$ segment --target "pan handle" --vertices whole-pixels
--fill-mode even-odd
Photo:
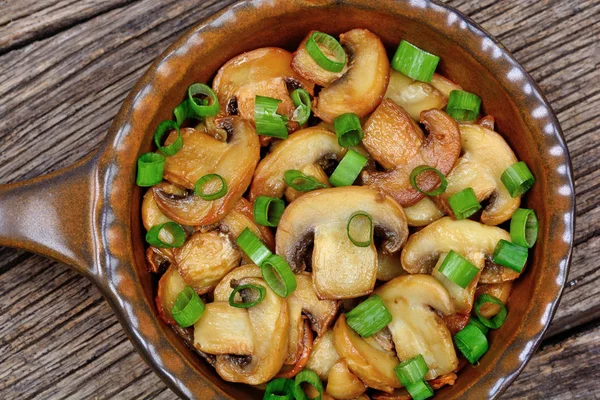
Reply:
[[[96,152],[72,166],[44,176],[21,182],[0,185],[0,245],[24,249],[56,260],[69,265],[82,274],[91,278],[94,273],[95,246],[93,245],[94,231],[93,211],[95,187]]]

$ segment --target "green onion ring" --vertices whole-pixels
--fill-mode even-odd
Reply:
[[[454,342],[459,351],[460,351],[471,364],[474,364],[488,351],[489,345],[486,337],[480,329],[472,324],[467,324],[467,326],[457,333],[454,337]]]
[[[254,306],[262,302],[266,295],[266,289],[260,285],[246,284],[235,287],[229,297],[229,302],[230,306],[238,308],[249,308]],[[239,303],[235,301],[235,295],[242,290],[252,290],[256,291],[258,295],[257,299],[249,302],[245,302]]]
[[[474,309],[477,316],[481,323],[487,327],[493,329],[497,329],[501,327],[505,321],[508,313],[507,309],[503,302],[499,299],[495,297],[488,294],[481,294],[477,299],[474,305]],[[491,319],[489,319],[480,314],[480,308],[486,303],[496,304],[500,306],[500,311]]]
[[[203,199],[209,201],[215,200],[220,198],[226,195],[228,189],[227,184],[224,178],[217,174],[207,174],[198,180],[195,185],[195,193]],[[221,184],[221,188],[217,192],[209,193],[205,193],[203,190],[205,185],[214,180],[220,180]]]
[[[403,386],[407,386],[422,381],[429,369],[422,354],[419,355],[406,360],[396,366],[394,370],[395,370],[396,375]]]
[[[217,97],[213,90],[208,86],[202,83],[194,83],[188,89],[188,103],[189,109],[193,112],[196,117],[204,117],[217,115],[220,109],[220,105]],[[208,97],[212,103],[210,104],[205,104],[204,99],[198,105],[197,98],[193,97],[200,94]]]
[[[284,378],[276,378],[268,383],[264,395],[263,400],[293,400],[294,398],[293,392],[294,386],[294,381],[290,379]]]
[[[349,149],[345,156],[342,159],[330,177],[330,183],[334,186],[338,187],[343,186],[351,186],[354,182],[368,161],[368,159],[359,153],[352,149]]]
[[[362,337],[370,337],[384,328],[392,321],[392,315],[379,295],[374,294],[368,298],[346,314],[347,322],[352,329]]]
[[[188,286],[178,294],[174,305],[171,311],[172,316],[179,326],[186,328],[195,324],[202,315],[205,310],[205,306],[203,301],[191,287]]]
[[[305,44],[307,52],[320,67],[331,72],[341,72],[346,64],[346,54],[340,43],[333,37],[324,33],[315,31],[310,36]],[[330,50],[335,56],[336,60],[329,59],[322,51],[319,45],[323,46]]]
[[[367,247],[371,245],[373,236],[373,221],[371,216],[367,212],[361,211],[357,211],[352,214],[348,220],[347,227],[347,235],[349,239],[355,246],[360,247]],[[357,218],[361,218],[362,217],[368,219],[369,223],[369,229],[368,240],[363,241],[357,240],[352,236],[351,231],[351,226],[353,221]]]
[[[415,80],[425,82],[430,82],[436,69],[440,59],[439,57],[417,47],[409,42],[402,40],[397,49],[391,62],[392,68]]]
[[[154,141],[160,152],[166,156],[171,156],[176,154],[183,146],[183,138],[180,131],[179,126],[175,121],[169,120],[165,120],[160,123],[155,131],[154,136]],[[167,146],[163,146],[163,139],[167,139],[165,137],[168,132],[169,134],[171,130],[176,130],[177,134],[177,138],[174,142]]]
[[[255,102],[254,115],[256,131],[259,135],[274,137],[282,139],[287,139],[288,135],[288,128],[287,126],[288,118],[277,113],[278,105],[281,101],[281,100],[263,96],[255,95]]]
[[[357,146],[363,138],[363,132],[359,117],[353,113],[346,113],[336,117],[334,120],[334,129],[338,140],[338,144],[343,147],[348,147]]]
[[[479,113],[481,102],[481,98],[475,94],[460,90],[454,90],[450,92],[446,108],[446,112],[452,117],[459,121],[470,121],[476,119]]]
[[[467,218],[476,212],[481,209],[481,205],[478,201],[473,189],[469,187],[461,191],[454,194],[448,199],[448,203],[450,206],[457,220],[461,220]]]
[[[146,242],[153,246],[160,248],[176,248],[181,247],[185,243],[186,237],[184,229],[178,224],[172,221],[161,224],[152,226],[148,231],[146,235]],[[173,238],[170,242],[166,242],[159,238],[164,230],[166,232]]]
[[[297,285],[295,276],[286,260],[282,257],[273,253],[263,261],[260,265],[263,278],[274,293],[281,297],[285,298],[295,290]]]
[[[527,248],[510,242],[503,239],[501,239],[497,244],[494,251],[492,261],[496,263],[514,270],[519,273],[521,273],[526,264],[528,256],[528,250]]]
[[[296,375],[294,383],[293,392],[294,396],[296,400],[321,400],[323,392],[323,386],[321,381],[317,374],[313,371],[308,369],[304,369]],[[317,397],[313,398],[309,398],[304,391],[301,386],[303,383],[307,383],[314,387],[319,393]]]
[[[410,175],[410,182],[413,188],[419,192],[428,196],[436,196],[442,194],[446,189],[448,185],[447,178],[437,169],[433,167],[426,165],[422,165],[413,169]],[[431,191],[423,191],[418,185],[417,181],[417,177],[421,174],[428,171],[434,171],[440,180],[438,187]]]
[[[285,204],[282,199],[266,196],[259,196],[255,201],[253,209],[253,214],[255,222],[264,226],[275,227],[277,226],[285,208]]]
[[[531,248],[535,245],[538,237],[538,220],[534,210],[532,209],[528,209],[518,208],[513,214],[510,225],[510,229],[511,241],[516,244],[524,247]]]
[[[287,185],[298,191],[306,192],[321,188],[325,188],[328,186],[318,181],[315,177],[305,174],[298,170],[287,170],[284,174],[284,180]]]
[[[137,163],[138,168],[137,171],[136,184],[141,187],[149,187],[161,182],[163,178],[164,168],[166,160],[164,156],[160,154],[149,152],[151,153],[146,153],[139,157]]]
[[[305,90],[300,88],[292,91],[291,96],[293,102],[296,108],[293,114],[292,120],[298,122],[299,125],[303,125],[307,123],[311,113],[311,99],[309,93]]]
[[[512,165],[505,170],[501,176],[501,180],[510,194],[514,198],[519,197],[529,190],[535,184],[535,178],[523,160]]]

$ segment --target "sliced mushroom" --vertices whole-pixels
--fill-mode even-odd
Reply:
[[[404,208],[407,218],[407,222],[409,226],[418,227],[422,227],[428,225],[444,216],[444,212],[438,208],[434,201],[432,201],[430,197],[425,197],[413,205]]]
[[[306,43],[311,36],[316,31],[311,31],[303,40],[294,54],[292,59],[291,66],[293,70],[306,79],[318,85],[326,87],[342,77],[348,71],[348,60],[341,72],[331,72],[319,66],[306,49]],[[319,46],[322,52],[330,59],[335,59],[335,56],[331,50],[324,46]]]
[[[225,276],[216,286],[213,295],[215,301],[228,301],[232,291],[233,292],[232,283],[238,282],[245,278],[261,278],[262,274],[260,268],[253,264],[247,264],[234,269]],[[237,302],[242,300],[239,294],[235,297]]]
[[[501,228],[488,226],[471,220],[453,220],[448,216],[434,222],[411,236],[402,251],[402,264],[404,269],[411,274],[430,274],[439,258],[441,253],[446,253],[452,250],[464,256],[473,253],[482,253],[487,257],[492,256],[497,242],[502,239],[510,241],[510,234]],[[488,283],[489,275],[497,275],[494,269],[498,269],[501,280],[515,280],[520,274],[508,268],[492,264],[493,268],[487,263],[481,274],[479,282]]]
[[[425,137],[421,129],[408,113],[390,99],[385,99],[373,113],[363,128],[364,132],[363,144],[375,160],[383,167],[386,171],[363,171],[362,176],[364,183],[384,190],[391,194],[402,206],[412,206],[425,196],[412,187],[410,181],[410,175],[414,168],[423,165],[433,166],[446,176],[451,171],[460,154],[460,132],[456,121],[444,112],[436,109],[421,112],[421,121],[425,126],[429,134]],[[438,183],[437,176],[433,173],[419,178],[419,187],[426,191],[431,191]]]
[[[288,378],[292,378],[302,370],[308,361],[312,351],[313,341],[313,333],[310,327],[310,324],[305,316],[301,318],[300,341],[297,347],[297,352],[294,358],[294,363],[289,365],[284,365],[277,375],[277,377]],[[290,357],[289,349],[287,355],[285,364],[289,364],[287,361]],[[292,322],[291,326],[294,326]]]
[[[244,198],[240,198],[229,213],[220,221],[218,227],[221,232],[227,234],[234,241],[242,232],[246,228],[250,229],[255,234],[273,251],[275,247],[275,239],[271,230],[267,227],[257,224],[254,219],[252,204]],[[252,263],[244,252],[242,256],[246,262],[244,263]]]
[[[369,387],[387,392],[391,392],[396,388],[400,387],[400,383],[393,369],[400,363],[398,359],[394,353],[387,351],[372,345],[377,342],[368,342],[352,330],[348,325],[344,314],[341,314],[334,327],[334,343],[338,353],[347,363],[350,370],[363,382]]]
[[[511,165],[518,161],[511,148],[499,134],[480,125],[470,124],[460,124],[462,148],[463,154],[454,168],[447,177],[448,181],[448,186],[445,192],[440,196],[441,200],[440,204],[448,215],[453,215],[452,211],[447,202],[449,197],[462,190],[471,187],[475,191],[478,201],[488,199],[489,203],[482,212],[481,221],[487,225],[497,225],[508,220],[520,204],[520,197],[512,198],[500,178],[504,171]]]
[[[204,312],[201,317],[194,325],[194,346],[199,350],[205,353],[215,355],[226,355],[251,356],[254,352],[254,341],[252,329],[248,311],[246,309],[231,307],[229,303],[220,301],[207,304]]]
[[[288,91],[288,85],[305,88],[312,96],[314,85],[310,82],[304,79],[291,68],[292,54],[280,48],[266,47],[247,52],[232,58],[220,68],[213,82],[213,88],[218,98],[224,113],[228,115],[238,115],[247,120],[254,121],[254,110],[255,96],[260,95],[281,100],[278,109],[278,113],[289,118],[288,126],[292,131],[298,129],[298,124],[292,121],[293,114],[295,107]]]
[[[301,170],[320,162],[327,162],[331,160],[341,160],[346,150],[339,145],[335,134],[323,128],[313,127],[301,130],[293,134],[286,140],[276,144],[268,155],[260,161],[256,169],[250,190],[249,198],[252,202],[259,196],[282,197],[287,187],[283,177],[287,170]]]
[[[340,35],[340,43],[344,46],[348,56],[349,62],[347,71],[331,85],[323,88],[315,100],[313,109],[315,114],[324,121],[331,122],[338,116],[345,113],[356,113],[360,118],[373,111],[380,103],[385,93],[388,83],[390,70],[388,57],[384,46],[379,37],[366,29],[354,29]]]
[[[337,362],[331,369],[329,373],[326,388],[326,393],[337,399],[353,399],[363,394],[367,388],[363,382],[354,374],[349,370],[347,362],[342,359]]]
[[[483,294],[488,294],[497,298],[504,304],[508,302],[512,289],[513,284],[512,280],[494,284],[482,284],[477,287],[476,293],[476,297],[477,297]],[[487,318],[491,318],[497,314],[500,310],[500,306],[495,304],[486,303],[481,306],[480,310],[480,314]]]
[[[172,249],[168,248],[159,248],[151,246],[146,249],[146,259],[149,271],[153,273],[161,273],[165,271],[174,261],[174,255]]]
[[[400,257],[400,252],[389,254],[382,250],[383,249],[378,249],[378,261],[377,280],[382,281],[388,281],[402,275],[406,275],[406,271],[402,267]]]
[[[426,375],[426,379],[433,379],[437,377],[454,371],[458,365],[458,361],[450,333],[442,319],[435,310],[439,311],[444,315],[449,315],[454,313],[453,303],[445,288],[434,278],[428,275],[419,274],[399,277],[381,286],[376,292],[382,299],[392,315],[392,321],[388,326],[391,332],[399,360],[407,360],[422,353],[429,369]]]
[[[260,148],[255,130],[250,123],[238,117],[228,117],[214,120],[216,125],[228,131],[228,142],[223,142],[218,140],[206,133],[189,128],[181,131],[184,142],[182,149],[176,154],[168,157],[165,166],[165,179],[184,187],[193,191],[182,195],[174,195],[157,188],[153,189],[154,197],[159,207],[166,216],[181,224],[192,226],[208,225],[217,222],[229,211],[243,194],[250,183],[255,168],[260,156]],[[226,195],[216,200],[205,200],[193,193],[194,184],[203,176],[212,173],[220,175],[225,181],[228,189]]]
[[[240,264],[241,256],[228,237],[215,231],[212,231],[207,233],[197,232],[190,237],[183,246],[175,251],[175,259],[178,270],[187,285],[191,286],[199,294],[209,293],[225,275]]]
[[[335,347],[333,329],[328,329],[323,335],[317,338],[314,342],[311,354],[305,367],[317,373],[321,380],[326,381],[330,372],[332,367],[336,364],[340,357]]]
[[[314,177],[317,181],[321,183],[327,187],[332,187],[329,181],[329,178],[323,169],[322,166],[317,163],[298,169],[306,175]],[[285,197],[288,202],[292,202],[302,195],[306,193],[301,191],[296,190],[290,186],[287,186],[285,193]]]
[[[368,213],[372,219],[375,232],[383,239],[382,247],[386,252],[393,253],[399,250],[408,236],[408,229],[403,209],[390,197],[372,188],[352,186],[317,190],[304,195],[289,205],[281,217],[276,235],[276,245],[277,253],[286,259],[295,272],[305,269],[305,256],[312,257],[313,282],[317,296],[321,299],[340,299],[357,297],[371,293],[374,287],[377,273],[377,250],[373,240],[368,247],[358,247],[351,242],[347,234],[347,223],[354,212],[361,211]],[[310,241],[315,245],[312,254],[306,254],[310,247]]]
[[[174,265],[171,265],[159,280],[157,294],[155,301],[160,318],[166,323],[170,325],[176,325],[176,323],[172,317],[171,311],[180,292],[184,290],[187,285]]]
[[[439,272],[439,270],[447,254],[441,254],[437,263],[432,272],[432,276],[442,283],[448,292],[453,302],[457,313],[469,314],[473,305],[474,298],[477,285],[481,272],[478,272],[466,288],[463,288],[450,280],[446,276]],[[483,270],[485,266],[485,255],[481,252],[472,252],[465,255],[465,259],[480,270]]]
[[[150,230],[151,227],[173,221],[165,215],[158,206],[154,198],[154,190],[148,190],[143,197],[142,206],[142,218],[143,224],[146,230]],[[181,196],[185,195],[185,189],[173,184],[166,182],[162,182],[152,187],[171,195]]]

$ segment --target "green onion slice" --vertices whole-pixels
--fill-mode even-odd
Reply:
[[[268,383],[266,389],[263,400],[293,400],[294,398],[293,389],[294,391],[294,381],[290,379],[284,378],[277,378]]]
[[[480,270],[459,254],[451,250],[444,259],[438,271],[445,276],[451,281],[464,289],[468,286]]]
[[[154,136],[154,141],[160,152],[166,156],[171,156],[176,154],[183,146],[183,138],[180,131],[179,126],[175,121],[167,120],[160,123],[155,131]],[[168,135],[172,130],[176,130],[177,134],[177,138],[174,142],[167,146],[163,146],[163,141]]]
[[[184,121],[188,119],[190,114],[189,100],[186,98],[185,100],[181,102],[178,106],[176,106],[173,112],[175,117],[175,120],[178,126],[182,125]]]
[[[266,290],[264,286],[259,285],[247,284],[244,285],[240,285],[234,288],[229,298],[229,302],[230,306],[238,308],[249,308],[261,303],[266,295]],[[250,291],[254,291],[253,300],[246,302],[244,301],[241,303],[236,302],[235,299],[236,294],[243,290]]]
[[[146,235],[146,240],[151,246],[162,248],[176,248],[180,247],[185,243],[186,237],[184,229],[178,224],[172,221],[157,225],[152,226]]]
[[[334,119],[334,127],[337,137],[339,146],[346,147],[357,146],[363,138],[363,132],[359,117],[353,113],[347,113],[340,115]]]
[[[507,309],[503,302],[497,298],[488,294],[482,294],[476,299],[474,306],[475,312],[480,322],[487,327],[493,329],[497,329],[501,327],[505,321],[508,313]],[[486,303],[496,304],[500,306],[500,311],[491,319],[486,318],[480,314],[480,308]]]
[[[482,323],[477,317],[471,317],[469,320],[468,325],[472,325],[479,329],[485,336],[488,333],[489,329],[489,328]]]
[[[195,291],[190,287],[188,286],[180,292],[177,297],[174,305],[171,311],[172,316],[179,326],[186,328],[192,326],[202,315],[205,309],[205,304]]]
[[[448,202],[455,215],[456,220],[461,220],[467,218],[476,212],[481,209],[481,205],[478,201],[473,189],[469,187],[461,191],[456,193],[449,198]]]
[[[346,314],[348,325],[362,337],[369,337],[381,330],[392,321],[392,316],[381,298],[377,295],[372,295]]]
[[[535,182],[535,178],[523,160],[512,165],[505,170],[501,176],[501,180],[507,189],[511,197],[515,198],[521,196],[533,186]]]
[[[196,117],[204,117],[217,115],[220,109],[220,105],[217,97],[213,90],[208,86],[202,83],[194,83],[188,89],[188,105],[190,109]],[[205,95],[209,100],[209,104],[203,99],[196,98],[197,95]]]
[[[325,188],[328,186],[318,181],[315,177],[307,175],[298,170],[287,170],[284,174],[284,180],[287,185],[298,191],[306,192],[321,188]]]
[[[423,380],[425,376],[429,369],[422,354],[409,359],[399,364],[395,368],[395,372],[399,380],[405,387],[409,385],[417,383]]]
[[[262,262],[266,260],[272,253],[267,247],[250,229],[246,227],[240,235],[236,239],[236,243],[248,256],[255,264],[260,266]]]
[[[256,223],[264,226],[275,227],[277,226],[285,208],[285,204],[283,200],[277,198],[265,196],[259,196],[254,203],[253,213]]]
[[[373,237],[373,224],[372,217],[367,212],[361,211],[357,211],[352,214],[349,219],[347,225],[347,234],[350,241],[357,247],[367,247],[371,245]]]
[[[511,241],[516,244],[524,247],[531,248],[533,247],[537,240],[538,234],[538,220],[534,210],[532,209],[527,209],[519,208],[513,213],[510,225],[510,229]]]
[[[419,382],[406,386],[406,390],[408,391],[411,396],[413,400],[422,400],[427,399],[433,396],[434,392],[428,382],[424,381],[419,381]]]
[[[446,112],[452,117],[460,121],[470,121],[476,119],[479,114],[481,103],[481,98],[475,94],[460,90],[452,90],[448,99],[448,103],[446,107]]]
[[[207,174],[198,180],[195,185],[195,193],[203,199],[209,201],[215,200],[220,198],[226,195],[228,189],[227,184],[224,178],[217,174]],[[207,192],[205,188],[208,184],[210,187],[214,187],[214,183],[212,183],[218,181],[220,182],[218,190]]]
[[[443,193],[446,189],[448,185],[448,182],[445,176],[437,169],[433,167],[426,165],[422,165],[413,169],[410,176],[410,182],[413,188],[419,192],[428,196],[435,196]],[[438,177],[441,183],[434,190],[430,191],[425,191],[420,188],[417,182],[418,176],[428,171],[433,171]]]
[[[282,257],[273,253],[260,264],[260,265],[263,278],[272,290],[279,296],[285,298],[295,290],[297,286],[295,276],[286,260]]]
[[[257,134],[261,135],[274,137],[282,139],[286,139],[288,136],[288,129],[287,127],[288,117],[277,114],[278,105],[282,100],[257,95],[255,98],[255,106],[254,113],[256,130]]]
[[[430,82],[437,67],[440,58],[437,56],[423,50],[404,40],[402,40],[399,45],[393,58],[391,64],[394,69],[415,80],[426,82]]]
[[[311,400],[320,400],[322,396],[323,390],[323,386],[321,381],[317,374],[313,371],[308,369],[304,369],[296,375],[294,383],[293,393],[296,400],[307,400],[311,399],[306,394],[302,388],[302,383],[307,383],[314,387],[318,391],[319,395]]]
[[[502,238],[496,245],[493,256],[493,262],[504,266],[514,270],[520,274],[526,263],[528,256],[528,250],[527,248],[507,241]]]
[[[457,333],[454,337],[454,341],[456,346],[459,350],[471,364],[475,364],[487,351],[489,347],[487,339],[483,332],[473,324],[467,324],[467,326]]]
[[[137,164],[138,168],[137,171],[136,184],[141,187],[149,187],[161,182],[163,178],[164,168],[166,160],[164,156],[160,154],[149,152],[151,153],[146,153],[139,157]]]
[[[349,149],[348,151],[336,168],[330,178],[330,183],[336,187],[345,186],[351,186],[354,182],[368,161],[368,159],[352,149]]]
[[[306,43],[306,49],[308,53],[319,66],[324,69],[331,72],[341,72],[346,64],[346,54],[340,43],[333,37],[327,34],[320,32],[313,32]],[[336,58],[332,60],[323,53],[321,46],[325,48]]]
[[[298,122],[299,125],[303,125],[307,123],[311,113],[311,99],[309,93],[305,90],[300,88],[292,91],[291,96],[293,102],[296,108],[293,113],[292,120]]]

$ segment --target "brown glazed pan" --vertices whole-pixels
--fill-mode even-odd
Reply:
[[[483,98],[483,112],[496,117],[497,129],[536,176],[537,182],[527,196],[525,206],[535,209],[540,221],[540,235],[525,273],[516,283],[508,305],[509,315],[504,327],[490,334],[491,348],[478,366],[464,368],[454,386],[436,392],[437,399],[467,398],[472,399],[496,398],[515,378],[535,351],[554,314],[567,274],[572,247],[574,223],[574,196],[572,172],[567,149],[557,119],[535,83],[504,47],[468,18],[444,5],[428,0],[383,1],[361,0],[257,0],[239,2],[191,28],[158,58],[128,95],[99,150],[70,168],[30,181],[0,186],[0,245],[22,248],[66,263],[93,281],[106,298],[141,355],[176,393],[185,398],[210,399],[236,399],[261,398],[260,392],[249,387],[224,382],[159,319],[154,305],[155,283],[145,267],[144,238],[140,218],[141,191],[135,184],[137,157],[151,149],[152,133],[160,121],[172,118],[172,110],[181,101],[188,86],[194,82],[207,82],[225,61],[242,52],[264,46],[279,46],[294,50],[308,30],[314,29],[336,34],[358,27],[370,29],[381,37],[391,53],[402,37],[441,57],[441,73]]]

